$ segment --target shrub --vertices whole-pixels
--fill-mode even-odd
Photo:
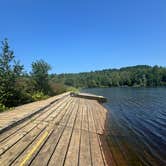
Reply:
[[[41,92],[38,91],[36,92],[32,95],[32,99],[35,101],[47,99],[49,96],[43,94],[45,93]]]
[[[6,110],[5,104],[4,106],[1,102],[0,104],[0,112],[2,112]]]
[[[52,81],[49,83],[52,93],[51,95],[54,96],[52,95],[57,95],[63,93],[67,91],[67,89],[65,85],[61,83],[56,83]]]
[[[77,93],[79,93],[80,92],[78,88],[72,87],[67,87],[67,91],[71,91]]]

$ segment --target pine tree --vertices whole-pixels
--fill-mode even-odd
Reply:
[[[21,75],[23,68],[23,66],[19,64],[21,63],[15,61],[14,52],[10,50],[7,39],[4,39],[4,41],[2,41],[2,52],[0,55],[0,103],[4,104],[6,106],[10,106],[8,107],[15,105],[17,101],[16,102],[17,94],[17,89],[15,85],[17,78]]]

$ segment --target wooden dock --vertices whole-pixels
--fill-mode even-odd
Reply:
[[[71,93],[71,96],[82,98],[90,99],[95,100],[96,100],[101,103],[103,103],[107,101],[107,99],[105,97],[101,96],[99,96],[87,93]]]
[[[81,97],[73,97],[67,94],[57,100],[46,107],[42,110],[20,122],[5,130],[0,134],[0,165],[3,166],[13,165],[14,166],[18,165],[21,166],[27,165],[38,166],[44,166],[48,165],[53,166],[63,166],[61,165],[70,166],[107,166],[117,166],[116,162],[109,147],[106,137],[105,130],[107,111],[98,101]],[[0,116],[0,122],[4,118]]]

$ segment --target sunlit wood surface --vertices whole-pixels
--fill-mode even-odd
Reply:
[[[4,132],[0,136],[0,165],[6,166],[7,165],[35,165],[39,166],[52,165],[56,166],[67,165],[74,166],[78,165],[83,166],[89,166],[93,165],[96,166],[113,165],[111,166],[117,165],[115,160],[109,147],[107,142],[105,130],[107,110],[100,104],[95,100],[91,100],[82,98],[72,97],[68,95],[62,98],[53,104],[48,108],[35,115],[29,119]],[[121,164],[126,165],[119,156],[119,160],[122,160]]]

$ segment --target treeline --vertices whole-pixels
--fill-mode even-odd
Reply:
[[[20,62],[15,60],[14,52],[10,48],[6,38],[2,43],[2,49],[0,53],[0,111],[6,110],[8,108],[35,101],[47,98],[51,96],[65,92],[70,90],[74,91],[79,88],[109,87],[121,86],[144,87],[166,86],[166,69],[165,67],[141,65],[137,66],[129,67],[118,69],[112,69],[97,71],[88,72],[73,74],[51,74],[47,73],[51,70],[51,66],[46,62],[42,60],[38,60],[32,63],[31,68],[32,68],[30,73],[26,73],[23,66]]]
[[[40,60],[33,62],[31,66],[32,68],[31,72],[27,74],[24,70],[24,66],[20,64],[20,62],[15,59],[14,53],[10,48],[7,39],[5,39],[2,43],[2,49],[0,53],[0,111],[3,111],[9,108],[30,102],[48,98],[50,96],[51,96],[67,91],[67,90],[66,86],[62,85],[63,84],[56,83],[49,79],[50,78],[48,73],[51,68],[51,66],[46,62],[42,60]]]
[[[119,69],[109,69],[105,70],[88,72],[75,74],[62,74],[58,75],[52,74],[53,75],[49,76],[57,82],[60,82],[66,84],[64,85],[73,86],[77,88],[82,87],[86,88],[101,87],[110,87],[121,86],[142,87],[151,87],[162,86],[166,86],[166,69],[165,67],[153,66],[153,67],[146,65],[136,65],[138,66],[127,67]]]

